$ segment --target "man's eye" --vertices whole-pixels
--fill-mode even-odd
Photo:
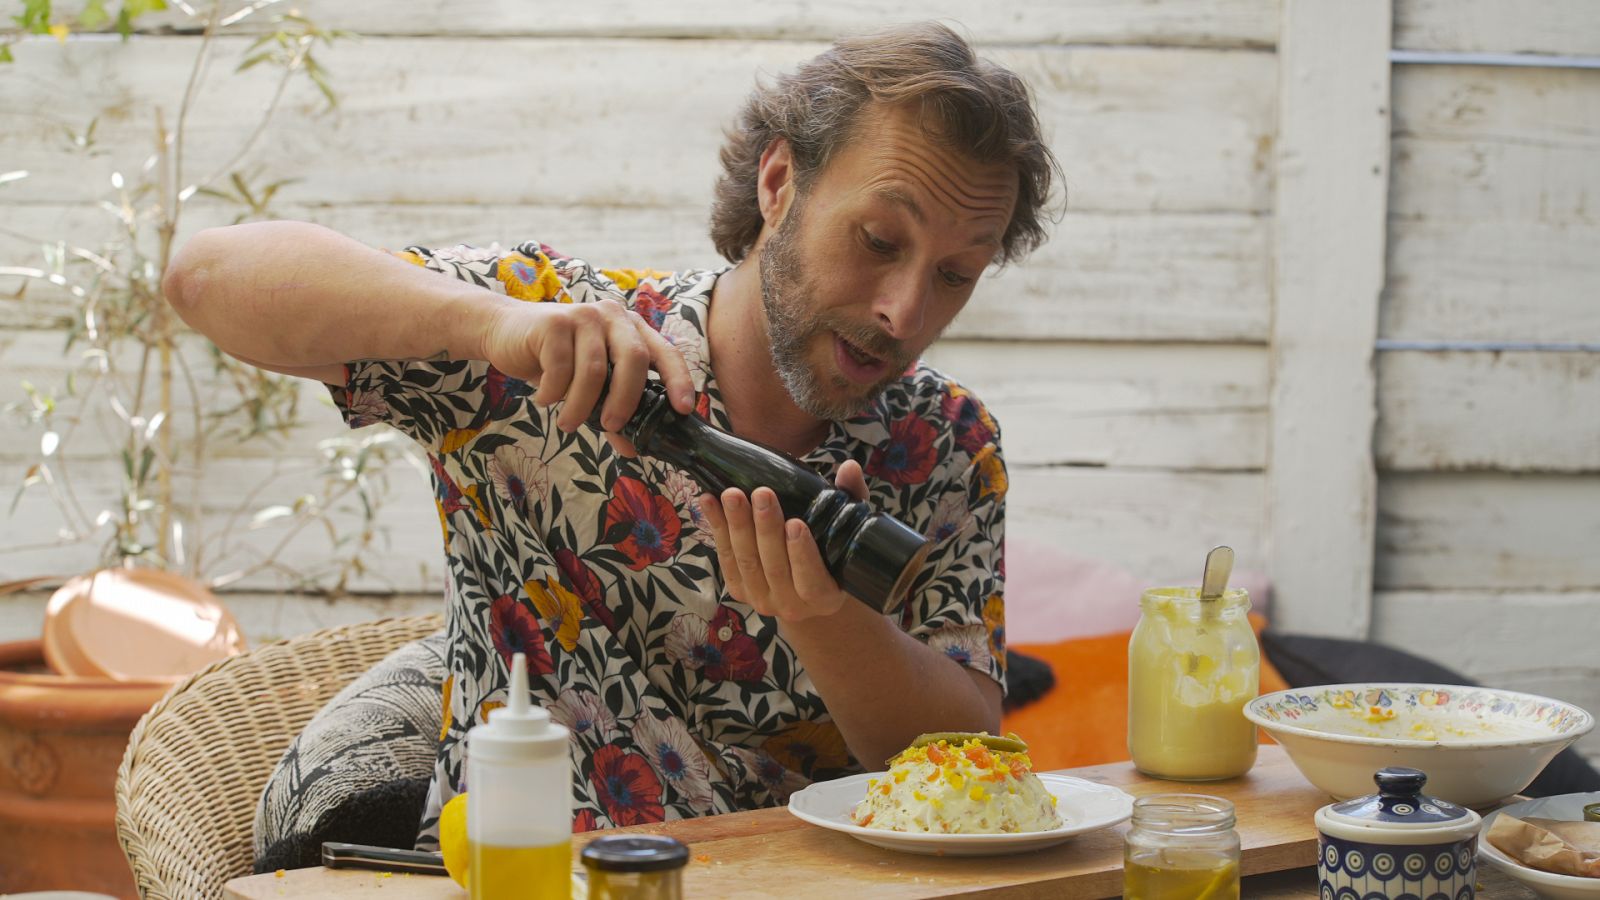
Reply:
[[[892,253],[896,249],[894,245],[870,233],[864,233],[866,242],[870,249],[877,253],[884,254]]]
[[[945,270],[940,273],[946,284],[952,287],[960,287],[970,283],[971,279],[954,271]]]

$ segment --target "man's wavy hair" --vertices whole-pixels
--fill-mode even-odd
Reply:
[[[717,251],[730,262],[741,262],[753,248],[764,224],[756,196],[760,156],[775,139],[786,139],[792,149],[798,192],[803,195],[829,161],[847,144],[864,109],[870,104],[920,104],[923,128],[930,138],[981,163],[1007,164],[1017,169],[1019,194],[996,261],[1003,263],[1022,258],[1045,241],[1046,206],[1053,176],[1059,176],[1059,164],[1044,142],[1026,84],[1010,70],[978,57],[966,40],[941,23],[922,23],[841,39],[827,51],[768,85],[757,83],[719,153],[723,171],[716,185],[709,230]]]

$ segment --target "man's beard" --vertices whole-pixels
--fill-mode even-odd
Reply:
[[[759,273],[768,340],[775,370],[794,403],[806,414],[826,420],[846,419],[862,411],[890,384],[898,380],[914,358],[902,344],[869,325],[857,324],[831,312],[816,312],[817,290],[805,280],[797,239],[802,207],[799,198],[764,246],[759,259]],[[809,366],[804,355],[819,334],[825,336],[831,352],[836,332],[850,343],[887,363],[885,376],[877,383],[864,388],[836,372],[826,376]]]

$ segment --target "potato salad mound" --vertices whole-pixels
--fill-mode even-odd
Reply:
[[[1025,744],[1013,736],[998,738],[985,734],[925,735],[895,757],[884,775],[870,780],[867,795],[854,809],[851,820],[858,826],[905,832],[964,834],[1022,833],[1053,830],[1064,824],[1057,810],[1057,800],[1032,772]]]

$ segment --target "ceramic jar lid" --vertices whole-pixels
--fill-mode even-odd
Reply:
[[[1404,767],[1385,767],[1373,776],[1378,788],[1377,793],[1325,806],[1316,812],[1316,823],[1319,830],[1336,837],[1373,843],[1417,844],[1447,842],[1475,835],[1482,818],[1470,809],[1422,794],[1428,776],[1420,770]]]

